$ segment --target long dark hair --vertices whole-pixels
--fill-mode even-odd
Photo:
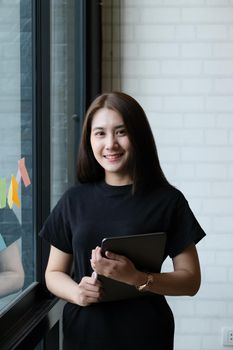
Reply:
[[[93,154],[90,140],[92,120],[95,113],[102,108],[107,108],[118,112],[122,117],[127,130],[128,136],[132,145],[133,152],[130,172],[133,182],[133,190],[136,191],[143,188],[147,188],[159,186],[170,186],[161,168],[155,142],[148,120],[144,111],[137,101],[127,94],[120,92],[111,92],[109,93],[104,93],[97,97],[91,104],[87,111],[83,126],[81,141],[78,155],[77,170],[77,174],[78,180],[82,183],[99,181],[104,179],[105,173],[103,169],[96,160]]]

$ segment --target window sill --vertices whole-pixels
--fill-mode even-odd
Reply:
[[[56,323],[60,321],[64,302],[50,296],[48,292],[40,284],[36,284],[27,294],[23,295],[21,299],[13,306],[0,318],[0,327],[1,331],[0,342],[0,350],[27,349],[32,349],[46,336]]]

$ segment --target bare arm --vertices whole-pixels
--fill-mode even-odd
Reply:
[[[181,295],[189,295],[191,296],[196,294],[200,286],[201,275],[200,270],[199,261],[195,245],[192,244],[173,259],[174,272],[152,273],[154,281],[149,288],[150,291],[158,294],[178,296]],[[92,266],[96,271],[98,273],[125,283],[136,286],[146,283],[147,279],[147,273],[136,270],[132,262],[125,257],[109,252],[106,253],[108,259],[101,257],[100,248],[98,247],[92,252]]]
[[[71,272],[73,257],[71,254],[68,254],[58,249],[53,246],[51,246],[50,254],[48,264],[46,270],[45,276],[47,288],[56,296],[69,302],[83,306],[99,301],[101,294],[101,287],[100,283],[93,278],[87,276],[82,278],[81,282],[79,284],[74,281],[70,276]]]
[[[158,294],[174,296],[185,295],[193,296],[198,292],[200,285],[201,280],[201,276],[198,256],[195,245],[193,243],[181,253],[174,258],[173,257],[173,261],[174,271],[170,272],[166,272],[158,274],[153,274],[154,281],[150,287],[149,290]],[[144,281],[142,276],[139,284],[145,283],[145,274]]]
[[[16,241],[2,251],[0,253],[0,297],[2,297],[14,293],[18,291],[23,287],[24,281],[24,272],[21,259],[19,248],[19,243],[20,242]]]

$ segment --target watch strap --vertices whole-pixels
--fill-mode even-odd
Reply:
[[[151,286],[153,284],[154,280],[154,278],[152,274],[147,273],[147,279],[146,283],[135,287],[140,291],[148,290],[146,289]]]

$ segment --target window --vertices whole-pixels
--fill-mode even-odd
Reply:
[[[21,2],[17,1],[0,2],[0,72],[1,76],[0,83],[0,118],[1,122],[0,133],[0,249],[0,315],[4,312],[17,297],[35,281],[35,249],[33,233],[33,200],[32,143],[33,103],[33,94],[32,77],[33,73],[32,52],[32,14],[31,1],[25,0]]]
[[[75,164],[82,120],[87,105],[94,96],[100,92],[100,3],[96,0],[5,0],[0,2],[0,170],[0,279],[0,288],[7,285],[6,281],[15,282],[18,275],[17,285],[0,296],[0,349],[59,349],[61,309],[64,305],[47,292],[44,283],[44,270],[47,263],[48,246],[38,239],[38,232],[50,211],[66,188],[75,182]],[[6,267],[11,269],[14,273],[3,274]]]
[[[51,60],[50,69],[51,85],[50,89],[51,109],[51,207],[53,207],[66,189],[75,182],[75,171],[74,166],[76,157],[75,140],[75,92],[76,86],[75,81],[76,77],[75,60],[75,31],[76,27],[75,22],[75,1],[52,0],[50,12],[51,24],[50,28],[51,32],[51,37],[50,54]]]

